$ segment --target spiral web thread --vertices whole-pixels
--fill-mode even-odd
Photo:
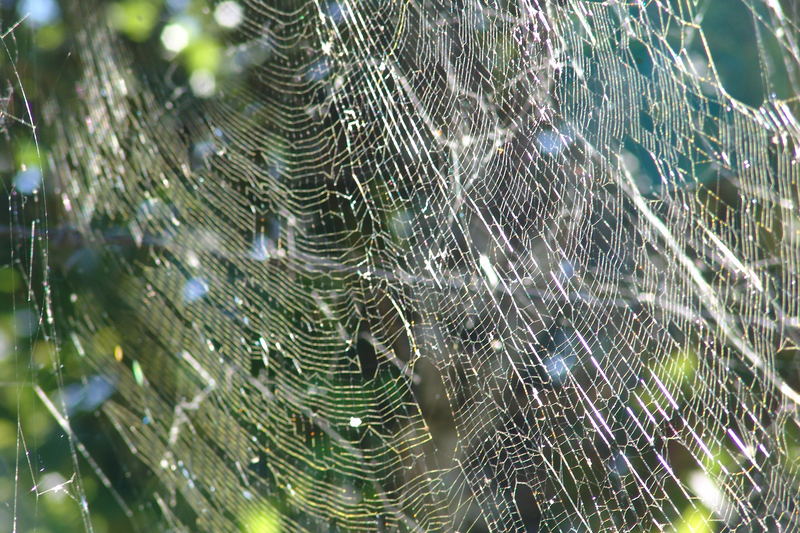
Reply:
[[[210,98],[195,98],[169,79],[140,76],[134,55],[84,1],[74,3],[82,28],[76,53],[85,72],[68,120],[52,120],[64,139],[53,160],[69,220],[102,257],[102,275],[73,296],[69,339],[88,369],[115,387],[102,409],[133,456],[158,480],[146,497],[175,531],[669,531],[699,521],[710,531],[792,531],[798,529],[799,381],[798,377],[800,224],[797,25],[779,0],[425,1],[251,2],[243,3],[245,21],[229,38],[224,75]],[[760,94],[729,95],[705,20],[724,13],[751,37],[739,44]],[[135,245],[107,244],[110,227]]]

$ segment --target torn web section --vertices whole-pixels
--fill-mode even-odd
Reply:
[[[48,206],[53,197],[46,164],[48,138],[41,136],[37,121],[41,96],[36,90],[38,50],[36,36],[37,20],[6,18],[9,6],[5,6],[1,16],[5,22],[0,29],[0,82],[3,88],[0,99],[0,174],[3,180],[3,211],[6,215],[0,229],[4,244],[0,264],[0,380],[3,400],[0,406],[0,475],[3,498],[0,522],[11,531],[30,530],[53,531],[66,524],[79,530],[92,530],[87,504],[93,495],[82,475],[87,469],[70,423],[70,397],[65,392],[71,383],[77,382],[72,393],[82,388],[74,367],[62,364],[64,355],[54,316],[56,292],[52,290],[49,268],[53,257],[52,236],[56,235]]]
[[[791,140],[782,155],[772,146],[797,134],[788,102],[767,102],[757,111],[727,96],[709,58],[706,66],[684,62],[691,41],[679,29],[698,31],[694,15],[704,10],[690,3],[634,5],[571,2],[562,9],[531,6],[530,43],[542,41],[541,16],[553,26],[554,104],[536,109],[551,120],[524,136],[535,148],[528,150],[529,167],[516,160],[512,175],[503,174],[502,158],[460,148],[475,138],[447,133],[442,143],[451,156],[440,177],[442,191],[460,190],[459,163],[490,160],[480,181],[472,186],[461,214],[418,259],[419,271],[433,272],[433,279],[419,287],[421,301],[431,301],[423,322],[443,368],[464,458],[458,461],[490,530],[515,521],[532,498],[513,489],[523,484],[532,490],[534,503],[547,502],[542,522],[597,529],[634,528],[643,520],[657,528],[692,519],[759,529],[792,527],[796,496],[763,490],[765,486],[791,484],[797,477],[793,459],[784,455],[783,439],[797,430],[793,373],[782,374],[778,357],[791,358],[794,333],[795,288],[782,285],[786,275],[793,279],[796,240],[790,236],[779,252],[774,241],[776,210],[792,219],[796,193]],[[458,63],[476,59],[463,51],[463,10],[452,35],[436,26],[425,39],[453,94],[420,88],[413,96],[431,116],[441,101],[454,102],[448,112],[474,97],[470,124],[485,111],[467,73],[477,72]],[[430,194],[442,204],[420,226],[451,224],[450,208],[463,208],[460,196]],[[531,401],[503,391],[509,381],[532,384]],[[535,409],[541,390],[555,388],[561,393]],[[790,39],[780,42],[790,66],[795,46]],[[546,479],[538,482],[521,464],[536,472],[538,464]],[[775,27],[792,27],[776,10]],[[754,1],[745,7],[761,14],[764,6]],[[785,262],[788,272],[763,267]],[[564,475],[561,460],[575,456]],[[687,457],[695,468],[677,469]],[[519,303],[519,294],[526,294],[531,303]],[[543,439],[557,427],[556,439]],[[750,174],[756,160],[764,166]],[[785,190],[779,201],[773,189]],[[747,207],[765,201],[770,207]],[[425,80],[435,86],[435,73]]]
[[[773,239],[785,226],[794,227],[792,209],[796,199],[795,141],[796,127],[789,102],[777,100],[773,92],[756,110],[729,96],[708,53],[709,45],[719,57],[719,35],[702,33],[695,23],[714,8],[713,3],[680,3],[670,10],[636,9],[615,12],[608,6],[594,6],[567,21],[567,49],[585,51],[565,59],[564,80],[559,96],[567,119],[612,170],[612,188],[620,190],[644,242],[630,279],[620,279],[655,320],[652,340],[663,338],[647,355],[654,356],[650,386],[661,390],[663,406],[671,405],[679,419],[665,449],[676,456],[688,452],[701,470],[687,473],[679,480],[689,488],[686,495],[712,510],[717,521],[759,529],[792,527],[791,510],[797,506],[796,495],[766,494],[765,485],[796,482],[795,462],[782,454],[783,439],[796,428],[796,376],[785,373],[786,343],[794,346],[795,326],[785,320],[796,311],[796,288],[782,280],[796,275],[794,238]],[[783,41],[784,28],[793,26],[773,4],[770,12],[756,1],[742,6],[753,13],[758,46],[770,39],[778,39],[790,72],[793,68],[796,46],[791,37]],[[690,364],[701,382],[689,383],[674,374],[665,382],[664,370]],[[780,77],[765,77],[764,86],[780,86]],[[780,30],[762,41],[765,25]],[[625,31],[602,23],[616,17]],[[746,482],[736,475],[731,460],[745,473]],[[717,393],[711,403],[705,387],[711,385]],[[702,487],[717,487],[712,498]]]

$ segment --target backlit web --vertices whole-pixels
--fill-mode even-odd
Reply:
[[[78,255],[70,257],[72,291],[53,307],[63,347],[55,357],[80,362],[85,383],[97,379],[109,389],[101,408],[130,470],[144,471],[137,505],[118,498],[135,523],[143,514],[174,531],[792,531],[799,529],[800,378],[798,374],[800,222],[797,29],[791,0],[241,1],[242,23],[226,35],[221,74],[185,80],[173,68],[141,73],[142,51],[110,30],[95,3],[81,0],[63,8],[79,34],[74,61],[82,76],[72,100],[47,107],[41,128],[51,128],[60,140],[50,159],[51,175]],[[62,382],[40,390],[69,436]],[[92,457],[73,434],[74,457]],[[80,463],[85,479],[103,470]],[[707,31],[710,24],[730,26],[726,33]]]

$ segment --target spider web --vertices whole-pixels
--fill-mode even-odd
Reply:
[[[798,377],[800,224],[797,27],[793,13],[779,0],[280,1],[243,1],[244,21],[227,39],[224,76],[191,89],[168,69],[157,75],[140,71],[141,51],[112,32],[92,2],[72,2],[65,13],[80,25],[75,52],[82,74],[74,100],[49,108],[44,119],[60,139],[51,162],[63,210],[80,245],[71,295],[54,308],[75,360],[110,389],[101,407],[131,465],[143,465],[150,479],[133,507],[108,480],[127,515],[155,512],[162,527],[178,531],[791,531],[797,529],[800,436]],[[66,403],[58,404],[30,380],[68,435],[77,474],[78,456],[93,457],[71,432]],[[733,45],[707,31],[709,20],[727,20]],[[739,66],[724,62],[726,46],[737,48]],[[750,76],[752,84],[733,84],[735,76]]]

